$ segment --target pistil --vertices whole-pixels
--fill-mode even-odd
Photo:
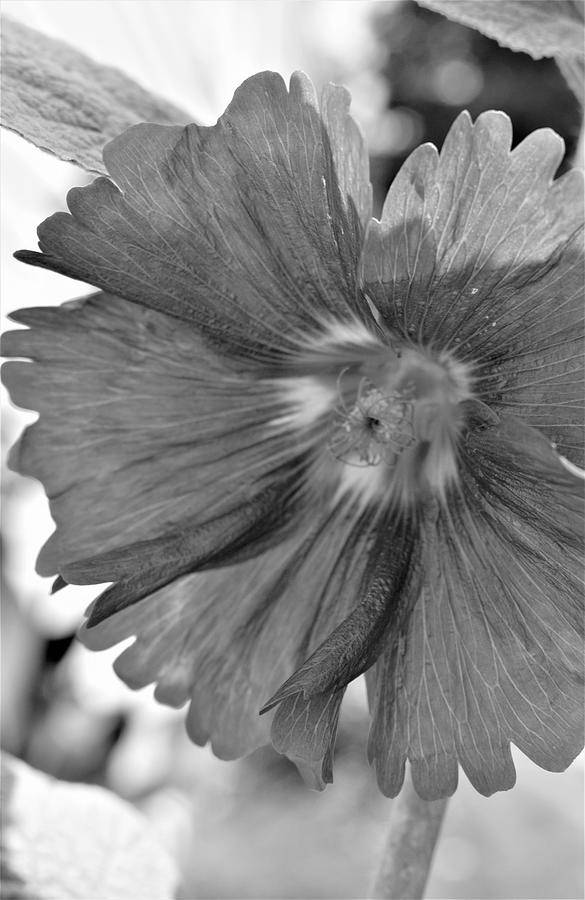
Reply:
[[[390,503],[402,508],[414,506],[430,491],[442,501],[457,478],[457,443],[463,423],[462,403],[472,396],[470,368],[447,353],[437,353],[388,337],[387,341],[371,333],[336,329],[308,346],[298,362],[299,375],[278,380],[279,391],[288,412],[273,424],[311,435],[324,457],[321,471],[327,482],[336,481],[335,498],[345,497],[362,505]]]
[[[335,459],[344,465],[339,472],[342,492],[361,490],[369,501],[391,502],[403,507],[412,507],[429,490],[442,499],[457,477],[457,442],[462,424],[461,403],[471,396],[471,380],[467,369],[447,356],[434,358],[421,349],[406,348],[396,356],[393,351],[389,364],[378,372],[378,382],[363,377],[354,392],[353,402],[347,402],[347,388],[339,390],[340,402],[332,421],[329,448]],[[381,471],[357,479],[346,471],[348,467],[382,467]]]

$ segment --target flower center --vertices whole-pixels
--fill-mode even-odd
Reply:
[[[340,401],[332,420],[328,450],[344,466],[340,473],[340,488],[342,492],[360,493],[366,502],[385,499],[410,508],[429,489],[441,499],[457,477],[457,442],[462,422],[460,403],[471,396],[469,370],[445,354],[434,359],[422,350],[409,348],[392,355],[388,363],[377,364],[374,374],[361,377],[356,385],[356,377],[346,379],[350,384],[344,386],[345,374],[341,373],[338,380]],[[352,475],[351,467],[375,469],[370,474]]]
[[[324,453],[321,474],[329,483],[333,477],[336,498],[358,499],[361,504],[391,503],[403,508],[411,508],[430,491],[443,501],[448,488],[457,479],[457,444],[462,424],[461,403],[471,397],[471,369],[447,353],[433,353],[423,348],[383,342],[371,333],[353,332],[351,344],[344,335],[333,333],[312,347],[303,359],[305,370],[313,374],[286,380],[286,401],[291,413],[279,421],[311,432]]]
[[[382,462],[392,465],[403,450],[415,441],[413,425],[413,403],[409,390],[402,393],[396,391],[386,394],[365,377],[359,383],[355,402],[351,407],[347,406],[340,390],[341,402],[332,430],[329,447],[335,458],[349,465],[375,466]]]

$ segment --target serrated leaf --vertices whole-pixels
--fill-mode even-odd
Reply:
[[[579,0],[436,0],[416,0],[419,4],[445,16],[450,19],[475,29],[506,47],[527,53],[537,60],[543,57],[565,57],[582,56],[584,51],[583,18],[583,3]]]
[[[3,126],[17,133],[38,147],[89,171],[105,174],[101,150],[107,142],[137,122],[148,122],[164,124],[184,124],[193,118],[167,101],[153,95],[117,69],[97,63],[62,41],[53,39],[22,24],[2,18],[2,106],[0,121]]]
[[[2,761],[3,801],[3,847],[2,896],[40,897],[44,900],[74,898],[88,900],[168,900],[175,895],[178,880],[175,865],[156,839],[142,815],[118,797],[99,787],[61,782],[33,769],[23,762],[4,755]]]

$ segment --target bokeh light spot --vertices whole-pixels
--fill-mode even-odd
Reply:
[[[480,94],[484,85],[484,80],[481,70],[473,62],[462,59],[447,59],[442,61],[436,66],[432,83],[432,89],[437,99],[446,104],[456,106],[468,104]]]

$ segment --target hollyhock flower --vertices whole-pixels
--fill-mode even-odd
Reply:
[[[96,650],[136,636],[115,663],[117,672],[133,688],[155,682],[158,700],[178,707],[188,702],[187,727],[192,739],[231,759],[271,740],[319,788],[332,779],[332,755],[341,701],[347,684],[365,671],[372,718],[368,752],[383,793],[397,795],[409,759],[416,790],[430,800],[455,791],[459,763],[477,789],[486,795],[514,784],[511,741],[546,770],[564,770],[582,746],[581,485],[552,448],[576,464],[582,459],[582,237],[581,176],[575,170],[554,181],[563,143],[550,129],[536,131],[511,152],[511,122],[500,112],[458,117],[440,152],[426,144],[412,153],[389,190],[380,222],[372,218],[367,155],[343,88],[327,86],[319,103],[307,77],[296,73],[288,90],[279,76],[266,72],[245,81],[215,127],[137,125],[104,147],[109,176],[68,194],[69,214],[57,213],[39,226],[40,252],[21,251],[19,259],[93,284],[101,292],[57,308],[25,309],[13,316],[25,329],[5,335],[5,354],[23,359],[5,364],[5,378],[17,404],[41,412],[13,452],[12,466],[44,483],[58,528],[39,554],[38,571],[59,576],[55,585],[112,583],[91,607],[81,640]]]

